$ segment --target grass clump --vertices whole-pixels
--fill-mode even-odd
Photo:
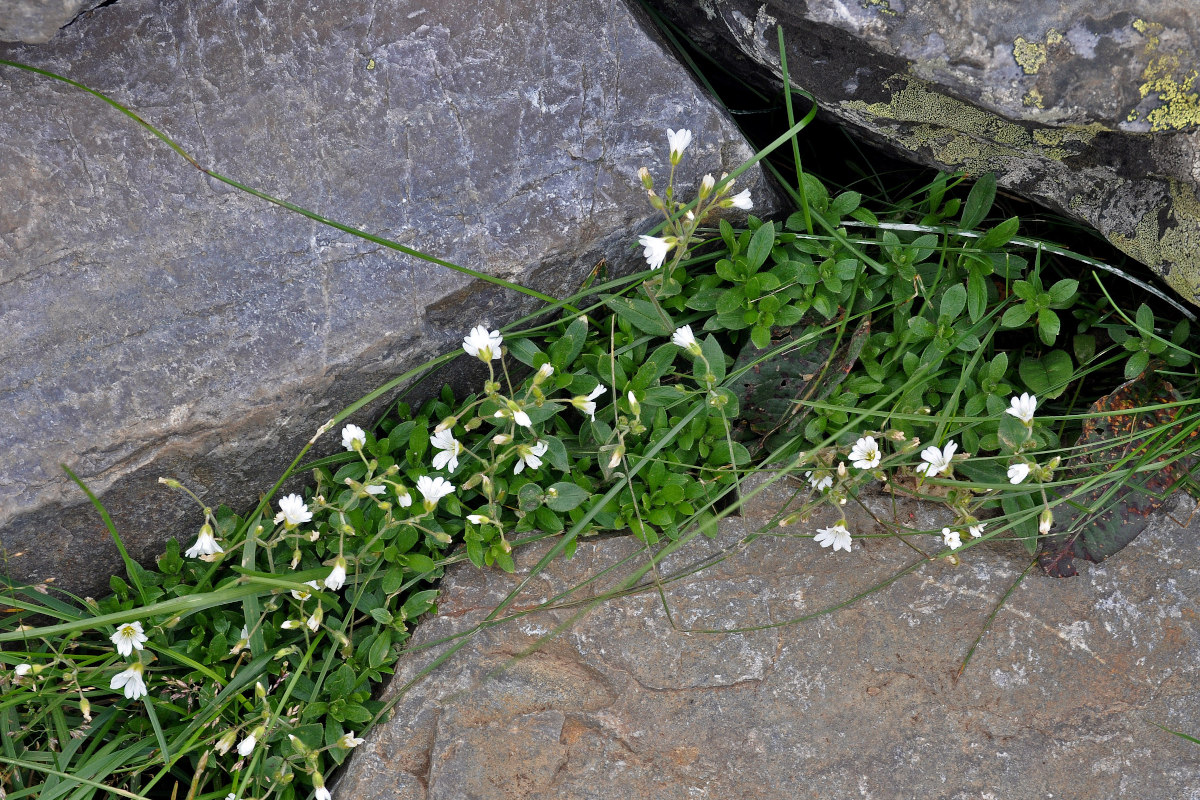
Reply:
[[[901,208],[877,209],[857,191],[830,192],[822,181],[798,168],[790,189],[798,210],[783,220],[750,219],[741,229],[713,214],[753,203],[728,177],[705,176],[693,197],[674,181],[691,132],[670,130],[667,175],[638,174],[663,224],[639,239],[649,269],[635,276],[603,281],[502,332],[481,324],[464,333],[462,352],[445,356],[475,359],[486,373],[477,391],[458,397],[449,387],[415,410],[402,400],[370,431],[345,422],[357,403],[316,433],[341,435],[342,452],[302,464],[308,447],[257,508],[245,515],[200,503],[205,522],[189,548],[172,540],[153,569],[131,561],[101,601],[12,586],[7,601],[17,609],[3,629],[0,768],[7,797],[329,798],[328,776],[390,710],[374,691],[389,676],[418,616],[436,610],[436,581],[453,562],[514,570],[513,547],[555,536],[551,557],[571,555],[580,536],[626,529],[644,543],[649,566],[741,507],[743,480],[754,471],[808,486],[808,504],[781,523],[796,523],[823,502],[839,509],[876,485],[948,505],[955,521],[938,532],[894,529],[927,558],[951,556],[995,537],[1018,538],[1032,554],[1056,535],[1071,549],[1095,519],[1170,465],[1190,466],[1199,416],[1191,407],[1197,376],[1188,322],[1168,323],[1148,299],[1130,314],[1112,303],[1107,283],[1059,247],[1018,238],[1019,220],[991,218],[996,182],[985,176],[964,193],[960,178],[939,177]],[[1104,404],[1117,383],[1158,372],[1148,405]],[[809,534],[817,545],[853,554],[854,531],[844,522]],[[285,477],[308,470],[313,482],[302,494],[274,498]],[[1097,433],[1098,422],[1149,414],[1156,422]],[[1093,543],[1105,555],[1120,537]]]

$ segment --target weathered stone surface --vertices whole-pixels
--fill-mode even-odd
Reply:
[[[991,543],[964,551],[959,566],[935,560],[839,612],[788,623],[845,601],[894,574],[917,555],[861,512],[849,518],[856,537],[853,553],[830,554],[807,538],[821,520],[739,544],[789,493],[772,488],[763,494],[755,517],[727,521],[717,542],[696,541],[666,563],[664,579],[701,559],[726,554],[728,558],[690,577],[663,583],[670,618],[654,589],[603,602],[554,639],[542,639],[578,614],[582,606],[532,611],[476,633],[465,647],[401,697],[390,722],[378,728],[356,752],[334,794],[342,800],[594,799],[935,798],[1188,798],[1200,796],[1200,749],[1151,725],[1156,723],[1195,734],[1200,730],[1200,572],[1190,544],[1200,520],[1184,531],[1164,516],[1119,556],[1068,581],[1029,575],[1004,604],[963,675],[955,681],[960,663],[992,610],[1029,562],[1019,545]],[[414,645],[473,629],[545,552],[542,546],[519,553],[517,577],[460,565],[442,583],[440,614],[417,628]],[[644,562],[632,538],[585,541],[572,561],[558,561],[532,580],[512,609],[527,612],[626,557],[620,576]],[[435,648],[406,655],[388,692],[392,696],[441,650]],[[945,523],[934,511],[904,503],[898,517],[934,531]],[[891,518],[888,501],[878,496],[868,504],[880,518]],[[616,584],[612,576],[580,592],[585,598]],[[912,542],[933,552],[941,537],[917,536]],[[1186,517],[1192,504],[1181,497],[1171,510]]]
[[[456,348],[472,324],[503,324],[536,307],[526,297],[329,229],[212,180],[101,100],[46,77],[0,66],[0,398],[0,533],[12,576],[93,591],[120,564],[97,515],[58,467],[65,461],[103,498],[135,557],[155,557],[170,534],[189,539],[202,521],[198,508],[155,484],[158,476],[178,477],[210,503],[244,508],[269,486],[322,423],[351,401],[437,353]],[[449,0],[428,7],[398,0],[302,4],[281,0],[172,2],[121,0],[73,24],[46,46],[0,46],[0,58],[33,64],[107,93],[171,135],[202,164],[302,206],[457,263],[564,297],[602,258],[616,271],[641,261],[630,245],[654,220],[635,170],[664,164],[667,126],[695,131],[682,178],[734,167],[752,154],[735,128],[622,3]],[[767,211],[772,207],[756,171],[745,176]]]
[[[70,23],[83,13],[101,4],[105,0],[10,0],[0,5],[0,41],[35,43],[47,42],[64,26]]]
[[[1200,304],[1200,94],[1196,69],[1200,61],[1200,16],[1191,0],[1057,0],[1019,3],[948,0],[921,2],[810,0],[654,0],[658,6],[708,52],[750,80],[781,80],[776,26],[784,27],[792,83],[813,93],[825,112],[871,139],[931,165],[978,174],[995,171],[1001,184],[1094,226],[1118,247],[1157,271],[1188,300]]]

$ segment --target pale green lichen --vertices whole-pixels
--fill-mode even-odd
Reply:
[[[1165,200],[1139,220],[1132,238],[1114,232],[1109,235],[1110,240],[1121,249],[1133,257],[1159,271],[1168,266],[1171,270],[1165,276],[1166,282],[1183,295],[1195,303],[1200,296],[1200,201],[1191,187],[1169,178],[1168,185],[1170,200]],[[1164,229],[1160,227],[1159,220],[1163,210],[1169,208],[1175,224]]]
[[[1146,113],[1145,118],[1152,132],[1183,129],[1200,125],[1200,93],[1196,92],[1197,71],[1182,66],[1179,54],[1160,50],[1161,38],[1164,26],[1160,23],[1137,19],[1131,25],[1146,38],[1144,53],[1147,58],[1147,64],[1141,75],[1143,82],[1139,87],[1140,97],[1144,99],[1152,94],[1157,96],[1158,106]],[[1128,119],[1132,122],[1140,116],[1136,109],[1130,112]]]
[[[1023,106],[1044,109],[1044,99],[1041,93],[1035,85],[1022,98]]]
[[[874,8],[879,14],[892,17],[898,16],[896,11],[890,7],[890,0],[863,0],[861,8],[868,9]]]

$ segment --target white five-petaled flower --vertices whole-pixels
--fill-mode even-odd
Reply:
[[[668,128],[667,133],[670,149],[670,159],[673,164],[678,164],[683,152],[692,141],[692,132],[688,129],[681,129],[677,131]]]
[[[279,512],[274,519],[274,523],[284,522],[286,527],[290,528],[311,521],[313,516],[307,505],[298,494],[289,494],[279,500]]]
[[[691,329],[690,325],[684,325],[673,332],[672,339],[672,343],[682,348],[687,350],[693,355],[699,355],[701,352],[701,348]]]
[[[350,731],[337,740],[337,746],[348,749],[352,749],[363,743],[364,739],[360,737],[355,737],[354,732]]]
[[[333,591],[337,591],[341,589],[345,582],[347,574],[347,563],[345,557],[339,556],[335,561],[333,568],[330,574],[324,581],[324,587]]]
[[[544,440],[533,445],[518,445],[516,449],[519,456],[519,458],[514,467],[514,474],[519,474],[527,466],[531,469],[538,469],[542,463],[542,458],[548,450],[548,445]]]
[[[1033,420],[1037,404],[1036,396],[1027,393],[1023,393],[1018,397],[1015,396],[1010,399],[1010,407],[1004,412],[1019,419],[1027,426],[1031,425]]]
[[[953,456],[959,445],[952,441],[946,444],[944,449],[940,450],[935,446],[930,446],[921,452],[922,463],[916,466],[916,473],[922,473],[930,477],[948,472],[951,467]]]
[[[342,443],[343,447],[349,451],[353,451],[365,445],[366,441],[366,435],[363,429],[353,424],[346,424],[341,431]]]
[[[143,666],[139,661],[132,664],[125,670],[112,677],[110,684],[111,689],[123,689],[126,698],[132,700],[138,699],[147,695],[147,688],[143,676]]]
[[[602,384],[598,384],[586,397],[579,395],[572,398],[572,405],[583,413],[589,416],[593,421],[595,420],[596,404],[595,399],[605,392],[607,388]]]
[[[844,523],[839,523],[831,527],[818,530],[813,539],[822,547],[832,547],[832,553],[840,549],[851,552],[851,536]]]
[[[239,743],[237,747],[237,751],[239,755],[244,757],[250,755],[253,751],[257,743],[257,737],[253,732],[244,738]]]
[[[442,469],[447,467],[451,473],[458,468],[458,456],[464,452],[464,447],[453,435],[451,430],[442,430],[434,434],[431,438],[431,443],[439,452],[434,455],[432,462],[435,469]]]
[[[751,210],[753,206],[749,189],[745,187],[742,191],[728,199],[729,206],[743,210]]]
[[[673,245],[672,241],[666,238],[641,235],[638,240],[639,244],[644,247],[643,255],[651,269],[657,269],[661,267],[669,251]]]
[[[485,362],[501,358],[501,346],[503,339],[498,330],[489,332],[485,326],[480,325],[473,328],[463,342],[463,348],[465,352]]]
[[[986,525],[984,522],[980,522],[969,526],[969,533],[972,538],[978,538],[982,536]]]
[[[133,621],[119,626],[116,632],[112,635],[111,639],[119,654],[126,657],[130,656],[134,650],[143,650],[143,643],[148,640],[139,621]]]
[[[882,456],[878,445],[872,436],[859,438],[849,453],[849,457],[854,467],[862,470],[873,469],[881,463]]]
[[[1010,483],[1015,485],[1021,483],[1029,474],[1031,469],[1029,464],[1024,462],[1019,462],[1008,467],[1007,471],[1007,475]]]
[[[953,530],[945,526],[942,531],[943,540],[945,545],[953,550],[955,550],[961,547],[961,539],[960,534],[957,530]]]
[[[833,477],[828,472],[822,471],[806,471],[805,476],[812,488],[817,491],[824,491],[832,487],[833,483]]]
[[[454,485],[440,477],[421,476],[417,482],[416,487],[423,497],[425,510],[430,513],[436,506],[439,500],[455,491]]]
[[[311,592],[304,590],[298,590],[294,589],[290,591],[294,598],[298,600],[304,601],[311,598]],[[310,586],[315,591],[320,591],[322,587],[316,580],[311,580],[306,582],[306,585]]]
[[[206,523],[201,528],[196,541],[192,547],[185,551],[185,556],[191,558],[207,555],[211,555],[224,552],[222,547],[217,543],[211,526]]]

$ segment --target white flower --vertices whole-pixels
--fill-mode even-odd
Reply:
[[[341,434],[343,447],[349,451],[353,451],[365,445],[366,441],[366,434],[361,428],[353,424],[348,424],[343,427]]]
[[[23,677],[29,674],[32,670],[32,665],[28,663],[17,664],[14,670],[17,677]]]
[[[345,557],[339,556],[336,560],[333,568],[330,574],[324,581],[324,587],[333,591],[337,591],[341,589],[345,582],[347,574],[347,563]]]
[[[687,350],[694,355],[700,354],[701,348],[692,331],[689,324],[675,330],[672,336],[672,343],[682,348]]]
[[[847,552],[851,552],[851,535],[843,523],[839,523],[829,528],[819,529],[813,539],[822,547],[832,547],[832,552],[842,549]]]
[[[1010,400],[1010,408],[1006,409],[1005,413],[1009,414],[1019,419],[1027,426],[1031,425],[1033,420],[1037,404],[1036,396],[1027,393],[1023,393],[1018,397],[1013,396]]]
[[[961,538],[959,532],[946,527],[944,527],[942,531],[943,540],[945,545],[953,550],[955,550],[961,547]]]
[[[234,793],[230,793],[226,796],[225,800],[238,800],[235,794]]]
[[[323,612],[319,602],[317,608],[311,616],[307,619],[306,624],[310,631],[315,632],[318,630],[323,616]]]
[[[980,522],[969,526],[969,533],[972,538],[978,538],[982,536],[987,523]]]
[[[482,525],[490,522],[490,518],[488,516],[480,514],[467,514],[467,520],[473,524]]]
[[[512,442],[513,438],[510,434],[503,433],[495,435],[492,439],[492,443],[497,446],[503,446]]]
[[[1020,483],[1030,474],[1030,464],[1023,462],[1019,462],[1007,468],[1007,475],[1010,483],[1015,485]]]
[[[312,593],[305,590],[298,590],[294,589],[290,591],[294,598],[298,600],[304,601],[312,597]],[[306,585],[310,586],[315,591],[320,591],[322,587],[316,580],[311,580],[306,582]]]
[[[196,541],[192,547],[185,551],[185,556],[191,558],[198,557],[204,555],[211,555],[224,552],[222,547],[218,544],[214,536],[211,526],[206,523],[201,528]]]
[[[533,426],[530,418],[526,412],[522,410],[516,403],[509,401],[509,404],[504,408],[497,410],[493,415],[494,418],[511,418],[520,426],[530,428]]]
[[[315,787],[314,794],[315,800],[332,800],[330,790],[324,786]]]
[[[673,164],[677,164],[681,158],[683,152],[692,141],[692,132],[688,129],[681,129],[677,131],[668,129],[667,132],[670,149],[670,157]]]
[[[442,469],[448,467],[452,473],[458,466],[458,457],[464,450],[463,445],[455,438],[450,430],[442,430],[434,434],[431,438],[431,443],[439,452],[434,455],[432,463],[435,469]]]
[[[220,755],[226,755],[235,742],[237,733],[236,730],[231,729],[224,734],[213,746],[213,750]]]
[[[143,678],[143,665],[139,662],[130,665],[126,670],[117,674],[111,679],[110,688],[115,690],[123,688],[125,697],[131,700],[139,699],[147,694],[147,688]]]
[[[519,474],[527,466],[532,469],[538,469],[542,463],[542,457],[547,452],[548,444],[543,441],[530,446],[526,445],[517,445],[517,451],[519,458],[514,468],[514,474]]]
[[[700,186],[699,193],[699,197],[701,200],[707,197],[711,192],[715,185],[715,179],[710,173],[703,176]]]
[[[257,739],[256,734],[252,733],[247,736],[238,744],[237,749],[238,754],[243,757],[248,756],[252,753],[257,743]]]
[[[867,436],[857,440],[850,453],[849,457],[852,462],[853,466],[861,470],[873,469],[881,463],[881,452],[873,437]]]
[[[727,199],[729,206],[737,208],[741,210],[752,210],[752,203],[749,189],[748,188]]]
[[[932,477],[950,471],[953,456],[959,445],[952,441],[946,444],[944,450],[940,450],[935,446],[927,447],[921,454],[923,462],[916,467],[916,472]]]
[[[398,499],[399,505],[406,508],[412,506],[412,497],[407,488],[401,485],[396,485],[395,488]]]
[[[440,499],[455,492],[455,487],[443,478],[439,477],[431,478],[427,476],[421,476],[417,482],[416,487],[423,497],[426,511],[432,511]]]
[[[833,477],[828,472],[822,471],[812,472],[814,471],[806,471],[805,476],[813,489],[817,491],[824,491],[832,487],[833,483]]]
[[[469,355],[474,356],[485,362],[501,358],[501,346],[503,339],[498,330],[489,332],[485,326],[479,325],[472,329],[463,342],[463,348]]]
[[[641,235],[638,240],[639,244],[644,247],[643,255],[651,269],[657,269],[661,267],[669,251],[674,243],[665,238]]]
[[[353,731],[345,734],[337,740],[337,746],[348,749],[351,749],[356,747],[363,743],[364,739],[359,737],[355,737]]]
[[[143,650],[143,643],[148,640],[139,621],[134,621],[120,626],[111,638],[119,654],[126,657],[130,656],[134,650]]]
[[[545,363],[536,371],[534,378],[535,385],[539,385],[553,375],[554,369],[550,363]]]
[[[1039,533],[1043,535],[1049,534],[1053,523],[1053,513],[1049,508],[1045,508],[1041,514],[1039,520]]]
[[[283,630],[288,630],[295,629],[301,627],[302,623],[296,620],[288,619],[281,623],[280,628]]]
[[[286,527],[291,528],[303,523],[311,521],[313,516],[306,504],[299,495],[289,494],[279,500],[279,512],[274,519],[274,523],[284,522]]]
[[[587,397],[581,395],[573,397],[571,401],[575,408],[586,414],[594,421],[595,419],[596,406],[595,399],[601,395],[606,391],[606,387],[602,384],[596,386]]]
[[[364,487],[364,491],[369,495],[376,496],[384,494],[386,491],[386,487],[381,485],[368,485]]]

